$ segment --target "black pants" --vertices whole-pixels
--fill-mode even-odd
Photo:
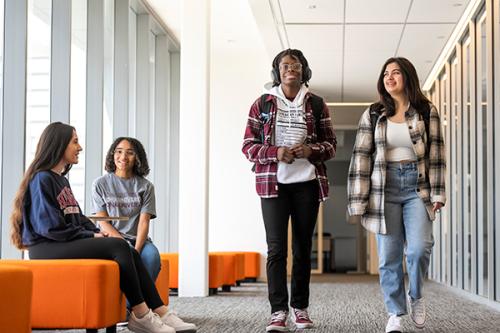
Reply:
[[[288,309],[287,273],[286,272],[288,224],[290,215],[292,220],[292,244],[293,262],[291,282],[291,294],[290,305],[295,308],[307,308],[309,304],[309,289],[311,265],[311,258],[312,238],[317,218],[319,203],[319,185],[317,179],[307,182],[288,184],[278,184],[278,198],[261,199],[261,203],[266,233],[266,238],[268,249],[267,266],[266,264],[269,298],[272,312]]]
[[[30,259],[105,259],[112,260],[118,263],[120,275],[120,287],[132,307],[146,301],[148,308],[155,309],[163,304],[153,281],[144,266],[138,252],[129,245],[125,240],[117,238],[88,238],[65,242],[46,242],[34,245],[29,247],[29,253]]]

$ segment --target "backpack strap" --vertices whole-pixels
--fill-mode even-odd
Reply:
[[[316,95],[312,94],[311,95],[310,97],[312,110],[313,111],[313,115],[315,119],[315,128],[317,132],[319,130],[321,117],[323,110],[324,102],[322,98]]]
[[[427,104],[425,109],[423,113],[421,114],[424,122],[427,139],[426,144],[426,155],[429,156],[430,152],[430,105]]]
[[[261,97],[260,110],[260,114],[269,114],[270,112],[272,102],[267,102],[267,97],[268,99],[269,94],[262,94]]]
[[[369,110],[370,120],[372,132],[373,141],[372,148],[372,153],[375,152],[375,130],[377,122],[380,116],[380,112],[382,108],[382,107],[381,103],[377,102],[372,104],[371,103]]]

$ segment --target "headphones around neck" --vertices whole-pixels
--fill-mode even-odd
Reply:
[[[271,74],[271,78],[273,82],[273,84],[279,84],[281,83],[280,76],[279,68],[273,66],[273,67],[270,74]],[[307,67],[303,68],[302,71],[302,82],[307,82],[311,79],[312,73],[312,72],[308,65]]]

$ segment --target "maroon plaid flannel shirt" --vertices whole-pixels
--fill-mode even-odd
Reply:
[[[260,96],[251,106],[244,136],[242,151],[248,160],[255,163],[256,189],[259,196],[263,198],[273,198],[278,196],[277,168],[278,164],[277,153],[279,147],[274,145],[274,138],[275,118],[277,105],[275,96],[269,95],[265,102],[272,102],[269,114],[261,114],[261,100]],[[315,128],[316,120],[315,122],[311,104],[309,100],[311,93],[307,93],[304,99],[306,107],[306,116],[307,134],[305,142],[311,149],[312,153],[308,160],[316,167],[316,175],[319,182],[319,198],[321,202],[328,198],[328,180],[324,161],[331,159],[335,156],[336,148],[336,137],[333,131],[331,119],[329,113],[328,107],[324,104],[319,124],[319,128]]]

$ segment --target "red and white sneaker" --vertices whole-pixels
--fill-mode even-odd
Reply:
[[[280,310],[282,311],[277,311],[271,314],[271,318],[266,328],[266,332],[273,331],[277,331],[284,332],[288,331],[288,326],[287,328],[286,324],[288,313],[288,311],[286,311]]]
[[[314,327],[314,325],[309,316],[308,311],[307,313],[307,308],[303,309],[292,308],[292,319],[294,323],[298,329],[305,329]]]

